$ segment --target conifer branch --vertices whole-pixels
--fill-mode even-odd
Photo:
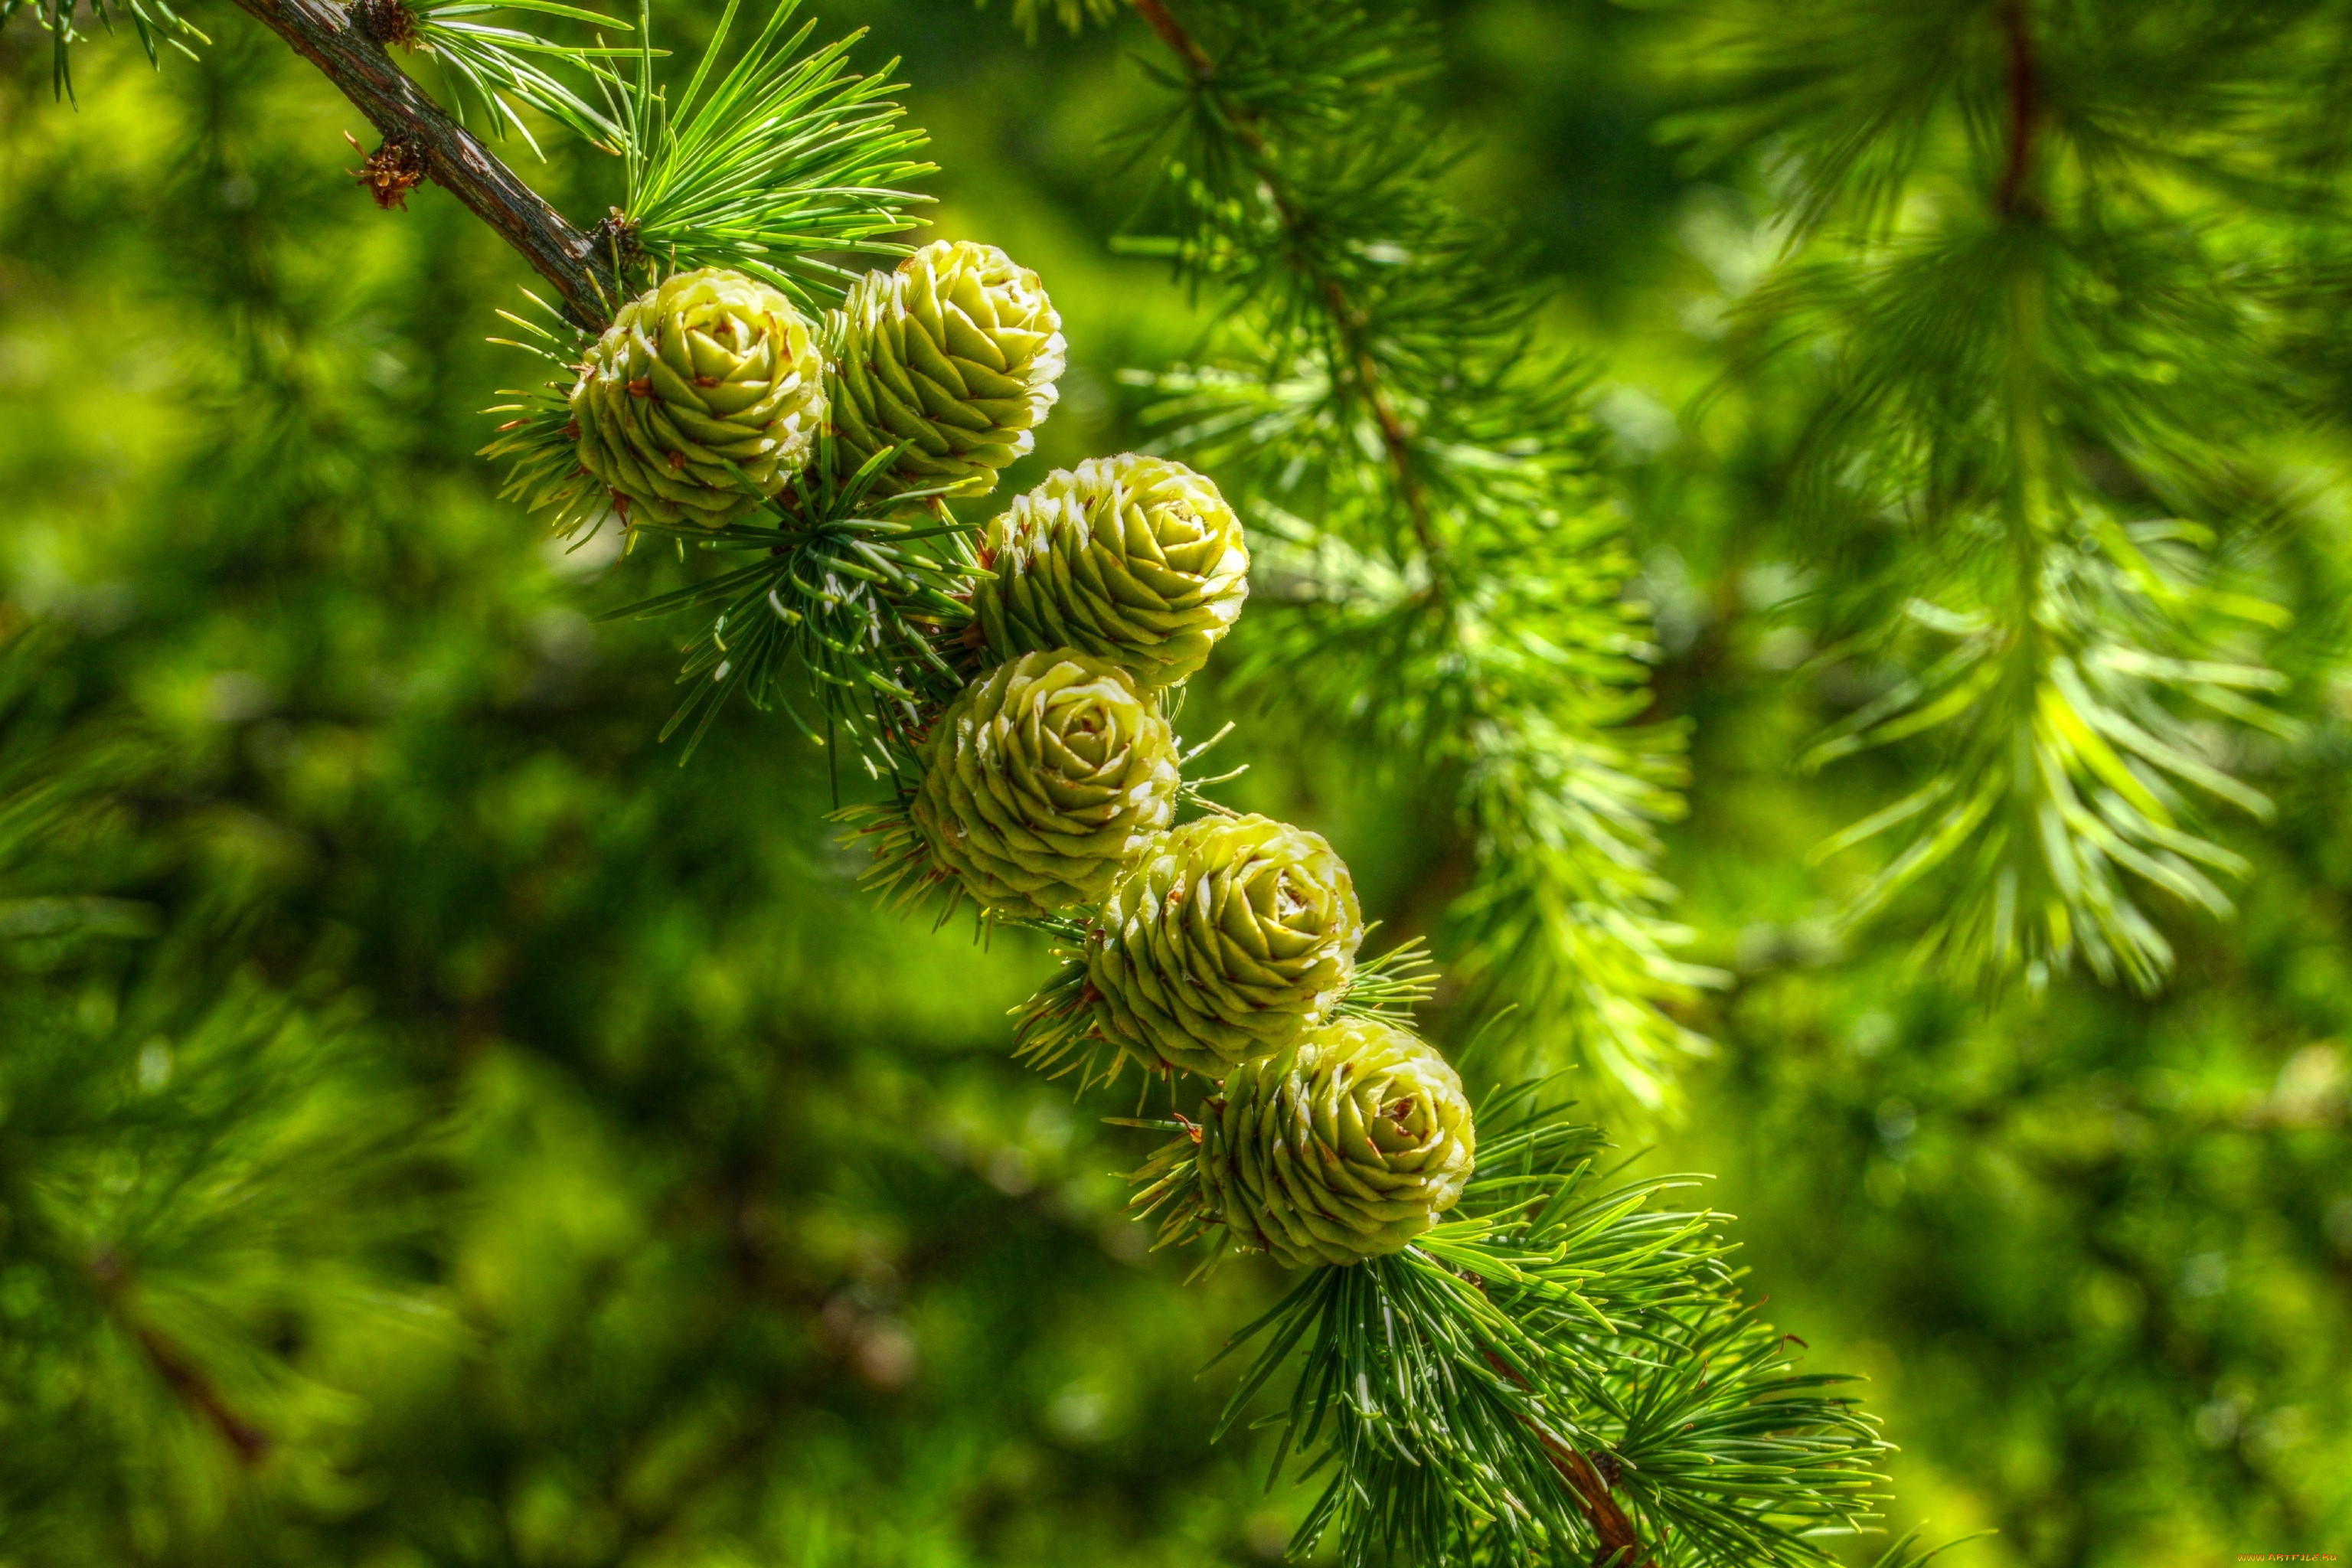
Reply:
[[[1213,61],[1177,21],[1160,0],[1132,0],[1134,9],[1160,39],[1183,58],[1197,79],[1206,79],[1213,72]]]
[[[1475,884],[1449,907],[1475,1005],[1522,1005],[1531,1055],[1591,1061],[1645,1104],[1664,1101],[1667,1064],[1704,1047],[1665,1010],[1716,977],[1670,956],[1684,933],[1664,920],[1653,824],[1679,811],[1675,728],[1637,726],[1648,658],[1642,608],[1626,602],[1623,530],[1599,483],[1584,367],[1530,341],[1540,295],[1507,239],[1455,211],[1443,195],[1456,152],[1402,90],[1434,64],[1423,22],[1406,4],[1357,4],[1281,14],[1215,0],[1189,5],[1223,40],[1207,45],[1160,0],[1129,0],[1177,63],[1149,67],[1180,100],[1141,140],[1173,132],[1164,169],[1176,236],[1135,246],[1170,255],[1181,279],[1225,292],[1230,305],[1208,364],[1135,377],[1161,394],[1145,416],[1245,495],[1261,583],[1288,603],[1246,653],[1237,679],[1307,720],[1344,727],[1391,757],[1413,756],[1453,793],[1476,858]]]
[[[1657,1207],[1686,1177],[1622,1183],[1598,1164],[1599,1131],[1570,1122],[1537,1082],[1495,1091],[1478,1110],[1476,1169],[1457,1205],[1399,1251],[1307,1271],[1276,1307],[1230,1338],[1220,1358],[1256,1346],[1219,1426],[1230,1431],[1265,1391],[1287,1387],[1284,1410],[1253,1424],[1276,1429],[1275,1474],[1292,1460],[1326,1487],[1291,1542],[1297,1558],[1335,1543],[1341,1563],[1590,1561],[1597,1568],[1654,1568],[1661,1553],[1673,1563],[1824,1568],[1834,1560],[1824,1540],[1870,1527],[1885,1445],[1833,1376],[1798,1371],[1790,1345],[1738,1301],[1716,1215]],[[1206,1240],[1213,1262],[1228,1247],[1281,1252],[1301,1237],[1349,1234],[1345,1205],[1314,1207],[1323,1226],[1305,1226],[1284,1204],[1308,1202],[1334,1150],[1317,1134],[1276,1135],[1297,1177],[1265,1184],[1246,1173],[1266,1168],[1234,1144],[1276,1125],[1324,1125],[1328,1107],[1264,1109],[1264,1079],[1243,1069],[1201,1107],[1202,1118],[1132,1123],[1172,1135],[1135,1174],[1131,1213],[1160,1219],[1160,1247]]]
[[[593,234],[575,227],[431,98],[390,57],[361,7],[334,5],[331,0],[236,0],[237,4],[320,69],[367,118],[387,144],[412,149],[422,157],[425,176],[442,185],[524,258],[556,289],[574,324],[593,331],[608,320],[619,289]]]
[[[1612,1568],[1658,1568],[1654,1558],[1646,1553],[1631,1521],[1612,1494],[1608,1483],[1584,1455],[1555,1436],[1545,1434],[1544,1443],[1555,1464],[1581,1501],[1602,1546],[1595,1560]]]
[[[1584,1453],[1555,1434],[1528,1422],[1557,1471],[1578,1499],[1601,1545],[1598,1562],[1614,1568],[1656,1568],[1655,1561],[1645,1553],[1633,1522],[1614,1497],[1608,1480]],[[1527,1379],[1502,1358],[1488,1352],[1486,1358],[1496,1372],[1525,1389]]]
[[[1412,521],[1416,541],[1434,568],[1444,553],[1433,525],[1427,496],[1413,462],[1412,437],[1378,369],[1368,336],[1368,321],[1339,279],[1316,268],[1311,255],[1294,243],[1287,247],[1290,263],[1308,274],[1327,310],[1341,351],[1339,360],[1351,370],[1354,388],[1374,416],[1399,495]],[[1251,152],[1254,165],[1286,238],[1296,241],[1304,226],[1297,202],[1252,111],[1230,105],[1225,110],[1242,144]],[[1131,0],[1137,13],[1189,68],[1196,89],[1205,89],[1215,74],[1215,62],[1167,8],[1161,0]],[[1428,587],[1433,595],[1443,594],[1443,576],[1433,569]]]
[[[2029,27],[2027,0],[2006,0],[2001,12],[2001,25],[2008,64],[2009,133],[2007,156],[1996,206],[2003,219],[2015,219],[2023,210],[2033,151],[2035,120],[2039,112],[2036,69]]]
[[[245,1467],[256,1467],[268,1458],[274,1445],[269,1434],[237,1412],[205,1370],[183,1352],[152,1324],[138,1321],[126,1307],[131,1268],[121,1252],[110,1246],[100,1246],[83,1265],[109,1319],[135,1342],[149,1366],[179,1399],[227,1445]]]
[[[2098,974],[2153,990],[2172,964],[2172,942],[2136,897],[2135,883],[2218,917],[2245,859],[2200,830],[2200,795],[2265,817],[2271,803],[2236,775],[2213,716],[2277,731],[2279,717],[2246,695],[2283,686],[2254,648],[2282,612],[2212,580],[2210,523],[2245,505],[2245,456],[2275,434],[2278,389],[2295,376],[2255,317],[2246,279],[2278,265],[2240,219],[2253,207],[2303,198],[2255,177],[2254,121],[2229,106],[2262,98],[2267,35],[2218,17],[2169,67],[2191,73],[2143,98],[2114,86],[2147,77],[2139,37],[2088,29],[2021,0],[1989,5],[1864,4],[1797,12],[1762,1],[1738,8],[1714,57],[1731,65],[1715,107],[1683,122],[1724,152],[1772,141],[1788,150],[1793,253],[1737,308],[1751,343],[1732,375],[1783,365],[1811,405],[1795,456],[1801,558],[1858,546],[1866,529],[1908,534],[1885,578],[1833,591],[1875,629],[1838,628],[1842,652],[1873,641],[1915,669],[1828,731],[1809,761],[1932,737],[1940,753],[1925,783],[1829,840],[1824,856],[1886,834],[1896,847],[1847,906],[1846,925],[1874,918],[1933,875],[1949,887],[1916,907],[1919,956],[1964,980],[2041,984],[2078,958]],[[1956,186],[1981,193],[1975,204],[1921,204],[1914,194]],[[1789,363],[1799,346],[1820,353],[1818,375]]]
[[[159,1375],[228,1445],[246,1467],[256,1467],[268,1458],[273,1445],[269,1435],[237,1414],[206,1375],[152,1329],[142,1325],[133,1328],[133,1335],[146,1359]]]

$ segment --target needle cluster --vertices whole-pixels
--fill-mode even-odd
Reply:
[[[1656,826],[1679,813],[1679,731],[1646,719],[1647,616],[1625,594],[1633,567],[1621,517],[1597,479],[1602,445],[1585,406],[1588,368],[1537,342],[1531,325],[1546,302],[1508,239],[1452,208],[1444,194],[1462,148],[1419,110],[1413,88],[1435,65],[1429,37],[1411,7],[1387,3],[1278,9],[1211,1],[1138,7],[1167,47],[1150,65],[1165,106],[1131,133],[1132,156],[1158,162],[1158,194],[1130,249],[1166,256],[1188,287],[1216,300],[1222,326],[1192,365],[1135,377],[1168,447],[1223,474],[1254,531],[1268,541],[1256,561],[1269,612],[1244,640],[1235,679],[1288,712],[1360,741],[1453,798],[1471,875],[1448,913],[1475,1002],[1521,1007],[1515,1031],[1538,1059],[1582,1061],[1638,1102],[1663,1103],[1675,1063],[1704,1045],[1673,1014],[1716,976],[1674,955],[1684,933],[1666,918]]]
[[[2268,817],[2270,800],[2241,773],[2248,742],[2288,729],[2266,700],[2285,685],[2263,647],[2285,620],[2255,573],[2262,532],[2297,500],[2264,471],[2310,395],[2283,308],[2313,287],[2293,231],[2333,199],[2297,173],[2316,133],[2305,82],[2315,8],[2168,7],[1938,2],[1713,7],[1696,52],[1716,64],[1705,103],[1678,130],[1705,159],[1770,145],[1783,178],[1781,259],[1736,310],[1732,387],[1766,385],[1801,412],[1790,497],[1835,639],[1827,658],[1875,666],[1874,690],[1811,750],[1813,766],[1886,747],[1920,764],[1910,784],[1822,847],[1825,855],[1877,847],[1845,919],[1909,928],[1923,963],[1966,981],[2043,983],[2073,963],[2153,990],[2171,969],[2173,911],[2226,914],[2246,861],[2224,838],[2228,816]]]

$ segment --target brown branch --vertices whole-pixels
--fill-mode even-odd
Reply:
[[[1423,487],[1412,464],[1411,436],[1380,375],[1368,334],[1369,322],[1335,278],[1314,277],[1340,338],[1344,369],[1373,415],[1418,542],[1433,562],[1442,554]],[[1242,142],[1250,150],[1286,234],[1295,240],[1306,226],[1278,176],[1271,149],[1248,111],[1227,106],[1225,111]],[[1133,9],[1191,70],[1197,87],[1205,88],[1214,77],[1214,61],[1167,8],[1164,0],[1130,0]]]
[[[1160,0],[1132,0],[1134,10],[1170,47],[1182,57],[1197,79],[1205,79],[1213,74],[1213,61],[1178,23]]]
[[[1997,211],[2003,219],[2038,216],[2038,208],[2026,189],[2032,167],[2035,122],[2039,113],[2039,86],[2029,26],[2026,0],[2008,0],[2001,8],[2000,18],[2008,62],[2010,120],[2007,158],[1996,201]]]
[[[123,1255],[110,1246],[100,1246],[83,1265],[110,1316],[133,1339],[153,1370],[171,1389],[226,1442],[247,1467],[258,1466],[268,1456],[274,1444],[268,1433],[238,1414],[202,1369],[150,1325],[135,1320],[125,1300],[131,1286],[129,1263]]]
[[[1585,1455],[1551,1434],[1538,1428],[1538,1434],[1550,1459],[1578,1497],[1602,1545],[1594,1561],[1595,1568],[1633,1568],[1637,1562],[1643,1568],[1656,1568],[1655,1559],[1647,1557],[1630,1518],[1616,1500],[1606,1479]]]
[[[1552,1433],[1528,1415],[1519,1417],[1538,1437],[1551,1463],[1575,1494],[1601,1543],[1593,1568],[1656,1568],[1655,1559],[1647,1557],[1633,1522],[1612,1494],[1611,1483],[1584,1454]],[[1523,1389],[1528,1387],[1526,1378],[1500,1356],[1488,1350],[1484,1356],[1495,1370]]]
[[[387,144],[407,149],[422,158],[424,175],[445,187],[518,251],[552,286],[576,323],[593,331],[609,320],[617,285],[592,235],[572,226],[431,99],[392,59],[359,13],[329,0],[236,0],[317,68],[364,114]]]
[[[234,1449],[241,1461],[248,1467],[259,1465],[273,1446],[269,1435],[237,1414],[206,1376],[154,1330],[141,1324],[132,1332],[153,1369]]]

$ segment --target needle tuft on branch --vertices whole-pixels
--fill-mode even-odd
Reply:
[[[362,168],[348,172],[368,191],[379,209],[389,210],[396,206],[405,210],[407,194],[427,177],[427,164],[423,146],[412,138],[389,139],[373,153],[366,154]],[[346,138],[356,152],[362,145],[346,132]]]
[[[354,25],[380,45],[415,49],[420,41],[417,16],[404,0],[352,0],[349,9]]]

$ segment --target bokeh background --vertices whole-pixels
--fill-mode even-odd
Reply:
[[[1118,1214],[1132,1138],[1006,1059],[1006,1011],[1047,968],[1032,944],[877,913],[831,836],[824,761],[785,723],[738,707],[685,769],[657,742],[684,626],[593,619],[662,584],[672,564],[552,547],[494,492],[482,408],[530,363],[488,342],[525,270],[439,190],[379,214],[347,177],[359,116],[277,41],[222,6],[201,59],[151,71],[128,37],[79,51],[77,110],[51,102],[47,40],[19,21],[0,33],[0,630],[10,637],[5,767],[102,771],[107,808],[5,861],[8,895],[103,895],[77,938],[9,946],[0,1174],[70,1169],[94,1227],[157,1179],[120,1166],[121,1103],[28,1121],[40,1085],[111,1070],[202,1101],[208,1020],[263,1018],[263,1044],[221,1044],[219,1084],[311,1173],[267,1224],[320,1267],[281,1279],[246,1218],[161,1235],[142,1284],[193,1338],[264,1315],[271,1364],[200,1388],[107,1326],[104,1258],[69,1279],[0,1226],[0,1563],[1187,1566],[1274,1562],[1302,1504],[1248,1434],[1205,1441],[1231,1375],[1201,1365],[1281,1284],[1271,1268],[1234,1267],[1195,1287]],[[1477,142],[1453,195],[1523,230],[1560,291],[1543,331],[1587,352],[1659,626],[1658,713],[1691,721],[1694,786],[1668,859],[1698,957],[1735,976],[1688,1019],[1717,1042],[1670,1118],[1593,1100],[1653,1166],[1707,1172],[1773,1320],[1809,1341],[1812,1366],[1860,1372],[1895,1443],[1895,1526],[1999,1532],[1950,1559],[1984,1567],[2223,1563],[2242,1552],[2352,1549],[2352,1152],[2343,1034],[2352,1007],[2352,844],[2339,829],[2352,735],[2326,624],[2284,645],[2305,729],[2248,765],[2283,810],[2231,841],[2258,863],[2235,922],[2173,919],[2179,976],[2152,1000],[2073,979],[1989,1006],[1905,971],[1897,943],[1842,942],[1829,919],[1847,884],[1806,851],[1885,794],[1882,779],[1794,772],[1800,742],[1853,700],[1820,663],[1773,523],[1787,437],[1769,384],[1693,407],[1723,371],[1722,313],[1772,254],[1756,170],[1686,171],[1653,133],[1687,74],[1671,19],[1580,0],[1460,0],[1436,6],[1448,68],[1429,90]],[[1157,265],[1112,251],[1143,193],[1108,142],[1154,95],[1136,23],[1036,38],[961,0],[828,0],[821,27],[867,26],[935,144],[938,232],[1001,244],[1047,279],[1073,350],[1059,411],[1008,487],[1141,439],[1118,371],[1182,357],[1203,322]],[[1363,759],[1286,730],[1279,710],[1244,712],[1233,798],[1329,835],[1394,935],[1423,931],[1460,873],[1446,812]],[[555,141],[530,177],[575,216],[613,199],[606,161]],[[685,0],[656,7],[673,44],[691,45],[716,7]],[[1225,713],[1212,667],[1194,711]]]

